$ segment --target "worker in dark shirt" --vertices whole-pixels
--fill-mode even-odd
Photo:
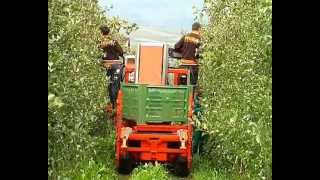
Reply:
[[[124,79],[122,78],[124,63],[123,50],[118,42],[119,41],[114,40],[109,34],[110,30],[107,26],[101,26],[100,29],[102,36],[100,42],[99,47],[103,52],[103,54],[101,64],[105,67],[107,72],[107,76],[110,77],[110,82],[108,88],[109,100],[110,98],[111,105],[109,104],[107,108],[112,105],[112,109],[116,109],[116,101],[119,89],[120,89],[120,82]],[[120,57],[122,57],[122,65],[121,63],[117,63],[113,64],[113,62],[114,62],[118,62],[114,60],[120,60]]]
[[[181,53],[181,64],[184,66],[189,66],[190,72],[190,76],[191,80],[190,81],[192,85],[196,85],[197,84],[198,74],[198,57],[197,53],[199,49],[200,45],[201,35],[200,36],[201,29],[201,25],[197,22],[192,25],[192,32],[185,35],[175,44],[175,51]]]
[[[108,27],[106,26],[102,26],[101,28],[100,26],[101,33],[102,35],[99,47],[103,50],[104,53],[102,59],[105,60],[119,60],[119,56],[123,58],[123,50],[119,44],[118,41],[113,39],[109,34],[110,31]]]

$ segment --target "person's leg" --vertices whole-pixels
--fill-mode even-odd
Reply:
[[[118,72],[120,73],[116,75],[119,77],[115,80],[114,85],[114,89],[115,93],[114,91],[115,97],[114,97],[115,99],[115,105],[116,107],[116,103],[118,96],[119,91],[121,87],[121,83],[123,80],[123,69],[124,69],[122,65],[117,65],[116,68],[117,69],[121,70]]]
[[[190,73],[190,81],[191,85],[196,85],[197,84],[198,74],[198,68],[195,66],[191,66],[189,67]]]
[[[111,94],[110,99],[113,105],[113,109],[117,108],[116,107],[116,104],[118,93],[119,92],[122,78],[121,75],[122,77],[122,67],[118,65],[115,65],[112,67],[113,71],[113,76],[111,88]],[[116,74],[115,74],[117,70],[120,70],[120,72]],[[117,76],[117,78],[113,77],[116,76]]]
[[[109,83],[108,88],[108,93],[109,101],[112,105],[113,99],[113,95],[112,97],[113,92],[112,88],[113,90],[112,83]]]
[[[193,81],[194,85],[197,85],[198,77],[198,67],[196,66],[191,68],[193,69],[193,72],[194,76],[193,74],[194,78],[194,83]]]
[[[120,88],[120,79],[116,81],[118,81],[119,82],[115,82],[114,91],[115,91],[114,94],[114,108],[116,108],[117,102],[116,104],[118,96],[118,95]]]
[[[110,99],[114,110],[116,107],[116,102],[118,91],[117,92],[117,87],[116,83],[112,83],[111,88],[111,92]]]
[[[190,73],[190,84],[193,85],[194,85],[194,81],[195,79],[194,74],[194,70],[191,66],[189,67]]]
[[[121,74],[121,77],[120,75],[121,79],[121,81],[122,83],[125,77],[125,71],[124,73],[125,69],[124,65],[121,65],[121,72],[120,70]]]
[[[106,95],[107,101],[109,100],[110,102],[110,92],[111,91],[110,87],[111,89],[110,84],[108,81],[109,80],[106,80],[107,86],[107,97]],[[106,69],[106,76],[107,78],[110,77],[110,69]]]
[[[113,109],[114,106],[114,98],[113,85],[114,83],[112,82],[113,80],[114,69],[112,68],[108,68],[107,71],[107,77],[109,77],[108,86],[108,92],[109,102],[111,105]]]

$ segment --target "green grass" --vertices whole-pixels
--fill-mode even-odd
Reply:
[[[147,164],[141,165],[135,168],[130,175],[120,175],[116,172],[114,164],[114,159],[113,154],[107,153],[100,154],[98,158],[94,159],[86,160],[82,161],[78,166],[65,171],[61,172],[59,177],[56,177],[56,179],[69,180],[67,179],[78,180],[113,180],[117,179],[130,180],[201,180],[205,179],[216,180],[230,180],[228,179],[243,180],[250,179],[250,178],[236,174],[229,173],[219,170],[213,166],[209,159],[205,159],[197,155],[193,156],[193,168],[192,172],[189,176],[185,178],[181,178],[177,177],[170,172],[164,165],[156,164],[158,165]],[[101,152],[108,152],[108,147],[104,150],[100,148]],[[105,145],[100,146],[104,147]]]
[[[134,169],[130,178],[132,180],[156,180],[158,179],[165,180],[169,179],[169,175],[167,171],[164,167],[164,166],[158,164],[154,165],[150,164],[145,164]]]
[[[115,165],[115,156],[114,141],[115,137],[113,125],[109,123],[105,123],[106,118],[100,120],[104,122],[99,122],[99,128],[93,130],[91,137],[95,142],[94,153],[86,156],[91,159],[85,159],[80,162],[69,162],[75,166],[70,166],[58,172],[59,176],[55,176],[50,179],[77,180],[114,180],[118,179],[129,180],[181,180],[200,180],[204,179],[217,180],[224,180],[233,179],[237,180],[256,179],[254,178],[250,178],[245,175],[240,176],[237,172],[228,172],[221,169],[210,159],[205,156],[193,155],[193,166],[191,174],[186,178],[181,178],[177,177],[172,173],[163,165],[142,164],[135,168],[130,175],[119,175],[116,170]]]

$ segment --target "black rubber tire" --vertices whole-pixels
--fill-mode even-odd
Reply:
[[[118,169],[117,169],[120,174],[130,174],[132,171],[134,167],[134,160],[129,156],[131,155],[126,155],[125,157],[121,158],[120,157],[119,165]]]
[[[184,157],[179,156],[176,160],[175,164],[174,165],[174,171],[176,176],[183,177],[187,177],[189,174],[190,173],[188,167],[188,162],[186,158]]]

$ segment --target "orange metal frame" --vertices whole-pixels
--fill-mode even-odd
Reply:
[[[157,161],[165,163],[171,163],[175,161],[178,156],[186,157],[188,164],[188,168],[191,169],[192,163],[192,137],[193,129],[192,120],[193,98],[191,95],[189,98],[189,109],[188,116],[189,122],[183,125],[153,124],[138,124],[122,119],[122,106],[123,108],[122,99],[123,94],[120,89],[118,96],[117,102],[116,123],[116,164],[118,168],[120,157],[124,157],[127,153],[137,161]],[[127,148],[121,148],[122,140],[120,137],[121,127],[131,127],[133,131],[128,138],[128,142],[133,141],[139,144],[131,147],[129,143]],[[187,130],[188,138],[186,142],[186,149],[180,149],[180,146],[170,147],[169,144],[174,143],[179,144],[180,140],[177,134],[177,130],[182,129]]]
[[[179,83],[179,75],[183,74],[184,75],[188,75],[189,71],[188,69],[178,68],[180,69],[172,69],[174,68],[170,69],[172,68],[168,69],[168,73],[173,73],[174,75],[174,85],[178,85]]]
[[[133,72],[135,72],[135,67],[133,66],[129,66],[127,67],[126,65],[125,70],[125,79],[124,77],[125,83],[128,83],[129,81],[129,74]]]
[[[191,169],[192,163],[192,144],[193,126],[192,113],[194,106],[193,95],[190,95],[189,99],[188,116],[188,123],[182,125],[165,123],[161,124],[138,124],[135,122],[129,120],[123,119],[122,115],[123,103],[122,99],[123,93],[120,88],[118,95],[117,102],[117,107],[115,119],[116,127],[116,139],[115,148],[116,166],[119,167],[120,158],[124,157],[128,154],[136,161],[140,162],[147,161],[157,161],[165,163],[174,163],[178,156],[186,157],[188,164],[188,168]],[[178,69],[168,69],[167,73],[174,73],[174,85],[178,85],[179,81],[179,75],[182,74],[188,75],[189,69],[180,68]],[[132,133],[128,136],[127,143],[127,147],[122,147],[123,140],[121,137],[121,130],[125,127],[129,127],[132,129]],[[187,138],[185,142],[186,148],[180,148],[180,138],[176,131],[184,129],[187,133]],[[125,83],[129,83],[129,74],[132,72],[136,72],[135,66],[131,64],[127,64],[125,68]],[[147,59],[153,59],[151,63],[154,67],[154,53],[156,50],[158,54],[163,53],[161,48],[156,49],[147,47],[150,52],[145,55]],[[147,76],[148,72],[152,74],[155,68],[149,68],[146,72],[144,67],[144,76]],[[155,78],[148,75],[147,79],[141,79],[149,82],[150,80],[160,78],[160,77]],[[156,67],[160,67],[160,59],[159,62]],[[160,80],[156,82],[160,85]]]

